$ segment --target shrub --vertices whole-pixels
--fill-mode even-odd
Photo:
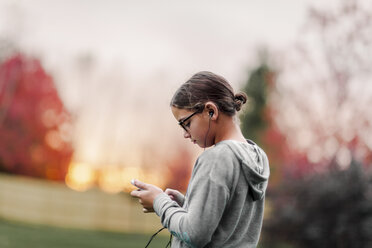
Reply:
[[[265,239],[265,243],[270,247],[279,247],[275,244],[284,243],[292,244],[295,247],[352,247],[357,248],[368,247],[372,247],[372,175],[367,173],[359,163],[353,161],[348,169],[342,170],[335,166],[328,173],[313,175],[311,178],[299,180],[289,180],[276,190],[269,193],[268,197],[272,210],[264,226],[263,235]]]

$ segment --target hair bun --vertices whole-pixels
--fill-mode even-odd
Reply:
[[[234,104],[236,111],[240,111],[243,104],[245,104],[247,100],[247,96],[244,92],[240,92],[236,94],[235,93],[234,100]]]

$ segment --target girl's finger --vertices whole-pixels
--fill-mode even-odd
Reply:
[[[135,186],[141,189],[146,189],[144,190],[148,189],[149,185],[136,179],[132,179],[131,183]]]
[[[135,190],[131,192],[130,195],[134,197],[140,197],[140,193],[142,193],[138,190]]]

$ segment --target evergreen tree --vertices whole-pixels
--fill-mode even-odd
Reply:
[[[242,90],[246,93],[248,97],[247,106],[243,113],[240,117],[241,123],[241,128],[243,133],[245,137],[251,139],[260,145],[262,145],[262,139],[261,137],[266,128],[268,127],[266,115],[268,86],[270,83],[272,72],[266,63],[262,63],[262,64],[252,71],[249,78],[247,82],[244,86]]]

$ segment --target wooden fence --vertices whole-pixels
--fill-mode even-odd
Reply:
[[[117,231],[122,232],[153,232],[161,227],[159,218],[154,214],[144,214],[140,205],[126,193],[114,194],[107,194],[97,189],[90,190],[85,192],[77,192],[72,190],[62,183],[53,182],[30,178],[0,174],[0,218],[25,222],[50,225],[71,228]]]

